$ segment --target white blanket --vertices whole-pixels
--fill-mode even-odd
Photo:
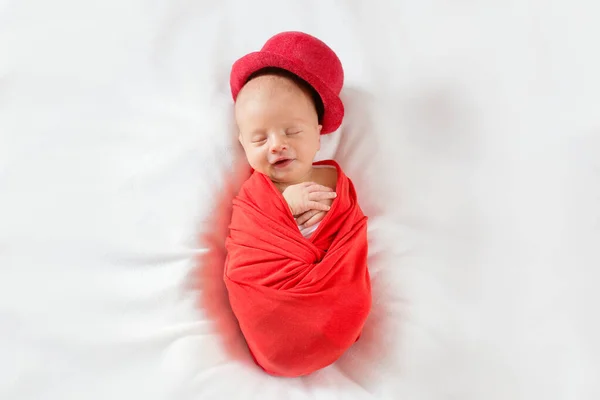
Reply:
[[[188,399],[326,399],[597,400],[600,396],[600,338],[598,281],[600,262],[600,74],[598,4],[592,0],[475,2],[459,1],[165,1],[34,1],[0,0],[0,400]],[[251,362],[228,309],[220,274],[224,226],[213,218],[223,215],[236,156],[228,80],[230,63],[282,30],[302,30],[322,38],[339,54],[347,73],[343,97],[348,112],[341,130],[325,138],[320,158],[336,157],[355,183],[365,212],[369,215],[370,261],[375,301],[363,338],[336,364],[309,377],[291,380],[268,377]]]

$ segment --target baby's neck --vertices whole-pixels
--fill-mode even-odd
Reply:
[[[311,168],[306,175],[301,178],[297,181],[291,182],[279,182],[273,181],[274,184],[280,192],[283,192],[287,187],[298,184],[311,181],[314,181],[314,167],[311,167]]]
[[[313,166],[307,174],[296,182],[273,182],[279,191],[282,192],[289,186],[305,182],[314,182],[320,185],[326,186],[334,190],[336,189],[337,181],[338,178],[337,169],[332,166],[328,166],[325,168],[315,167]]]

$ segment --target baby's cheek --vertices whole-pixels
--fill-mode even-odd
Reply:
[[[249,163],[254,169],[258,170],[266,161],[266,156],[262,154],[256,150],[251,150],[246,152],[246,157]]]

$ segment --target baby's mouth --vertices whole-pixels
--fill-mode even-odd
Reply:
[[[276,168],[283,168],[289,165],[293,160],[294,159],[281,159],[271,164]]]

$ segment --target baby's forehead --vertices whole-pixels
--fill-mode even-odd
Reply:
[[[276,94],[286,94],[301,93],[302,91],[298,85],[290,79],[285,77],[274,75],[263,75],[252,79],[243,86],[238,95],[236,102],[242,102],[248,99],[264,96],[272,96]]]

